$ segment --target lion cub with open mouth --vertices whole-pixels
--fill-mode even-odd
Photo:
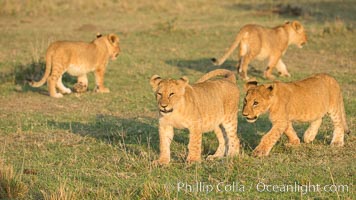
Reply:
[[[329,114],[334,125],[334,130],[331,145],[336,146],[344,146],[344,133],[349,131],[346,121],[346,117],[342,95],[340,87],[336,80],[332,77],[326,74],[317,74],[306,79],[288,83],[276,82],[269,84],[257,85],[257,81],[245,83],[245,87],[247,91],[244,102],[242,115],[251,123],[255,122],[260,115],[269,111],[269,118],[272,123],[272,128],[267,134],[263,136],[260,143],[255,149],[253,153],[256,156],[267,156],[274,145],[285,132],[291,145],[298,145],[300,141],[292,125],[292,121],[310,122],[311,124],[304,134],[304,142],[309,143],[314,140],[322,121],[323,116]]]
[[[237,119],[239,95],[239,91],[236,85],[236,78],[232,71],[222,69],[218,69],[208,73],[198,80],[195,84],[191,85],[186,77],[177,80],[171,79],[163,79],[157,75],[152,76],[150,83],[155,93],[160,115],[159,122],[160,154],[159,159],[155,162],[159,164],[168,164],[170,161],[170,146],[174,133],[173,128],[183,129],[187,128],[189,131],[188,155],[187,162],[201,161],[202,134],[205,132],[214,131],[219,142],[219,146],[214,155],[209,156],[207,159],[221,158],[225,155],[230,156],[238,155],[239,151],[239,140],[237,136]],[[216,76],[224,76],[224,78],[208,80]]]

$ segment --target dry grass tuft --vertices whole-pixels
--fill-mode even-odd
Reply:
[[[62,184],[61,184],[57,191],[48,193],[42,190],[41,192],[44,200],[73,200],[78,199],[76,195],[73,191],[71,191],[66,187],[66,183]]]
[[[323,32],[323,34],[341,34],[349,32],[353,32],[353,27],[349,25],[346,24],[342,19],[338,18],[335,19],[335,20],[331,22],[327,22],[324,27]]]
[[[25,197],[28,192],[28,190],[27,186],[23,183],[19,177],[19,175],[15,173],[12,166],[8,166],[0,164],[0,199],[20,199]]]

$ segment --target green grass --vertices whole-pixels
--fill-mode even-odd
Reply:
[[[356,117],[355,58],[355,6],[353,1],[302,1],[298,3],[291,1],[215,1],[189,0],[173,2],[163,0],[142,2],[137,0],[125,1],[49,1],[40,2],[30,1],[0,1],[0,114],[0,162],[12,167],[29,190],[25,199],[50,199],[51,195],[77,199],[217,199],[221,198],[242,199],[355,199],[355,191]],[[313,144],[302,144],[296,148],[285,147],[286,137],[282,138],[274,147],[269,157],[259,159],[251,156],[251,152],[258,145],[260,138],[272,127],[266,115],[253,124],[249,124],[239,115],[239,137],[242,142],[240,158],[226,159],[190,165],[186,164],[188,134],[187,130],[176,130],[172,148],[172,163],[166,167],[157,167],[151,163],[159,155],[158,116],[155,101],[148,79],[156,73],[164,77],[178,78],[185,75],[193,82],[205,73],[216,68],[210,62],[210,58],[222,55],[233,40],[240,27],[248,23],[256,23],[271,27],[295,19],[300,20],[307,29],[309,42],[302,50],[291,46],[283,57],[292,77],[279,79],[285,81],[301,79],[314,73],[325,72],[334,76],[342,85],[348,123],[352,133],[345,138],[345,147],[331,149],[330,144],[333,128],[330,118],[326,117]],[[111,94],[98,94],[91,92],[94,88],[94,75],[89,75],[89,92],[81,95],[70,94],[61,99],[48,98],[46,86],[35,89],[26,84],[25,78],[39,79],[43,72],[45,51],[49,43],[58,40],[75,40],[90,41],[95,38],[96,32],[107,33],[114,32],[120,36],[122,53],[116,61],[109,63],[105,83],[111,89]],[[325,191],[315,192],[292,191],[284,192],[260,192],[255,188],[259,182],[277,186],[294,185],[347,185],[348,191],[329,192]],[[203,157],[213,153],[218,146],[214,133],[206,133],[203,138]],[[281,2],[285,7],[288,3],[302,9],[301,17],[273,12]],[[249,73],[261,81],[266,82],[262,77],[266,62],[253,61]],[[201,192],[178,190],[178,185],[202,183]],[[237,61],[236,53],[221,67],[233,70]],[[301,138],[307,124],[295,122],[295,128]],[[74,78],[66,76],[63,83],[71,88],[75,82]],[[229,191],[219,192],[217,186],[226,186]],[[238,79],[238,84],[243,98],[242,81]],[[211,192],[206,192],[210,185],[215,189]]]

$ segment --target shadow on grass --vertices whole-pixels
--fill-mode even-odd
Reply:
[[[44,75],[45,71],[45,66],[46,66],[45,62],[42,60],[38,62],[32,62],[24,64],[20,63],[15,64],[13,72],[6,75],[6,76],[10,77],[14,77],[15,83],[16,85],[21,86],[21,92],[25,92],[30,91],[36,92],[36,91],[42,94],[48,94],[47,89],[35,88],[31,87],[29,84],[29,80],[37,81],[41,80]],[[62,81],[65,85],[72,85],[76,83],[76,78],[69,75],[69,74],[65,73],[63,76]]]
[[[169,65],[178,67],[182,74],[188,74],[186,69],[198,71],[205,73],[209,72],[213,70],[221,68],[230,70],[236,73],[236,66],[238,63],[238,61],[231,60],[227,60],[220,66],[214,66],[212,63],[210,58],[199,58],[201,59],[189,60],[179,60],[181,59],[168,60],[164,61]],[[248,70],[248,74],[250,77],[263,78],[263,71],[257,69],[253,66],[249,64]]]
[[[287,2],[283,3],[278,3],[272,2],[268,3],[261,1],[262,2],[252,4],[245,2],[240,2],[228,7],[228,9],[250,11],[252,11],[252,14],[256,16],[265,16],[274,15],[282,17],[287,20],[294,19],[293,18],[297,20],[301,18],[308,19],[313,18],[321,22],[329,20],[333,20],[336,18],[340,18],[344,19],[348,21],[353,21],[355,16],[354,7],[354,2],[350,1],[341,3],[338,1],[327,1],[317,2],[313,1],[301,3],[291,3]]]
[[[105,115],[97,115],[95,121],[90,123],[74,122],[65,122],[49,121],[48,125],[53,128],[63,130],[68,130],[73,133],[84,137],[88,136],[104,142],[111,145],[125,145],[125,148],[131,153],[140,154],[143,148],[148,148],[158,153],[159,149],[158,120],[153,118],[120,118],[115,116]],[[182,133],[182,131],[175,130],[174,141],[188,145],[188,134]]]
[[[125,145],[125,149],[130,153],[137,155],[139,155],[147,149],[152,149],[154,152],[159,153],[158,119],[152,118],[120,118],[115,116],[105,115],[97,115],[95,121],[87,123],[79,122],[65,122],[49,121],[48,125],[55,129],[66,130],[84,137],[91,137],[114,146],[120,146]],[[241,148],[246,152],[250,152],[259,144],[262,137],[271,129],[272,125],[268,118],[268,115],[260,117],[255,123],[248,123],[245,118],[239,116],[238,131],[238,136],[241,142]],[[203,147],[202,155],[205,156],[212,154],[216,151],[218,145],[218,141],[214,133],[210,132],[203,135]],[[189,134],[188,130],[179,130],[175,129],[174,142],[175,142],[187,148],[189,141]],[[300,139],[306,129],[307,125],[305,123],[294,125]],[[325,134],[318,134],[316,140],[325,140]],[[278,141],[286,144],[286,137],[284,137]],[[172,154],[177,153],[173,151]]]
[[[136,154],[140,154],[143,148],[147,148],[151,149],[157,153],[159,152],[158,120],[154,118],[123,118],[107,115],[97,115],[95,121],[87,123],[79,122],[65,122],[49,121],[48,125],[55,129],[66,130],[84,137],[91,137],[104,142],[108,144],[116,146],[124,145],[128,152]],[[257,146],[262,136],[272,127],[267,117],[263,117],[253,124],[248,123],[245,119],[239,116],[238,136],[241,141],[241,148],[249,152]],[[203,135],[203,155],[213,154],[216,150],[218,143],[218,141],[214,133],[207,133]],[[189,134],[188,130],[179,130],[175,129],[174,142],[175,142],[187,148],[189,140]]]
[[[73,133],[86,137],[88,136],[99,140],[112,145],[119,145],[123,144],[128,145],[137,145],[148,146],[148,145],[156,151],[158,151],[159,140],[157,127],[150,125],[158,122],[153,122],[157,119],[147,118],[119,118],[114,116],[106,115],[97,115],[95,121],[87,123],[79,122],[65,122],[49,121],[48,125],[56,129],[64,130],[68,130]]]
[[[241,141],[242,147],[246,151],[253,150],[260,142],[262,137],[272,128],[272,124],[268,118],[268,115],[263,115],[254,123],[248,123],[244,118],[239,116],[239,120],[238,135]],[[328,126],[333,123],[331,122],[329,117],[323,118],[323,122],[313,142],[313,143],[329,145],[332,137],[333,129],[325,129],[325,126]],[[296,132],[299,139],[303,144],[303,139],[304,133],[310,125],[310,123],[304,122],[294,122],[293,127]],[[284,133],[274,146],[282,145],[283,147],[288,141],[287,137]]]
[[[255,123],[248,123],[244,117],[240,116],[239,115],[238,122],[238,136],[241,142],[241,145],[244,150],[250,151],[254,149],[259,143],[262,137],[271,129],[272,125],[267,116],[260,117]]]
[[[211,71],[218,68],[223,68],[228,69],[233,71],[236,70],[236,66],[235,68],[236,63],[235,61],[229,60],[224,63],[220,66],[214,66],[212,63],[210,58],[199,58],[201,59],[189,60],[176,59],[170,60],[165,60],[166,64],[170,64],[169,65],[178,67],[183,74],[186,74],[186,70],[189,69],[206,73],[207,72]]]

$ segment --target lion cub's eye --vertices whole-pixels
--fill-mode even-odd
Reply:
[[[171,97],[175,94],[173,93],[171,93],[170,92],[169,97]]]
[[[162,93],[157,93],[157,96],[162,96]]]
[[[256,101],[254,101],[253,106],[257,106],[259,103]]]

